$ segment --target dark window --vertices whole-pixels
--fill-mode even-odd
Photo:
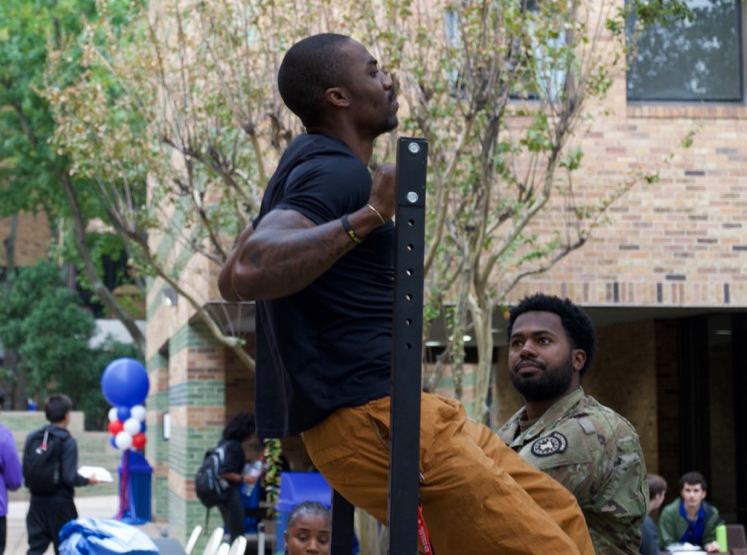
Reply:
[[[730,102],[743,100],[743,80],[741,42],[741,0],[687,0],[693,15],[692,21],[684,20],[671,21],[668,25],[655,24],[642,31],[636,42],[630,67],[627,74],[627,98],[631,101],[687,101]]]

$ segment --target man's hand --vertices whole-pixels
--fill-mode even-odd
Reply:
[[[716,540],[705,545],[705,548],[706,552],[711,553],[716,553],[720,552],[720,547],[718,542]]]
[[[88,481],[88,485],[90,486],[95,485],[99,483],[99,480],[94,476],[96,475],[92,475],[87,479]]]
[[[374,174],[369,200],[369,204],[375,208],[386,221],[394,215],[396,201],[395,197],[396,171],[396,166],[388,164],[379,167]]]

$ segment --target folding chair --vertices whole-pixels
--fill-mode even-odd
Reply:
[[[213,532],[207,542],[202,555],[217,555],[218,550],[222,541],[223,535],[223,526],[215,528]]]
[[[247,544],[247,539],[243,536],[238,536],[231,545],[229,552],[228,550],[228,555],[244,555],[246,550]]]
[[[228,543],[224,542],[223,543],[222,542],[217,550],[215,555],[228,555],[230,549],[230,545]]]
[[[745,534],[745,527],[741,524],[726,524],[727,542],[728,550],[741,549],[747,549],[747,538]]]
[[[202,531],[202,526],[196,525],[191,534],[187,542],[185,549],[185,554],[190,555],[196,544]]]

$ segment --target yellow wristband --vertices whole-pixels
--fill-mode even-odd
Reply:
[[[355,244],[361,244],[364,239],[360,238],[352,227],[348,219],[348,215],[343,215],[341,218],[341,222],[343,227],[348,235]]]

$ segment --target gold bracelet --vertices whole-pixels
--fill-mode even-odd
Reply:
[[[367,204],[368,209],[369,208],[378,216],[384,226],[387,223],[377,209],[372,206],[371,204]]]

